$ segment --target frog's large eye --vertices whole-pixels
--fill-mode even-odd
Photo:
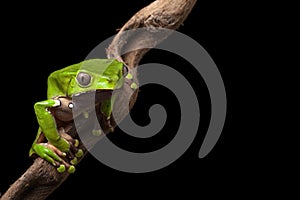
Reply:
[[[123,65],[123,67],[122,71],[124,78],[128,73],[128,67],[125,65]]]
[[[91,82],[91,76],[88,74],[83,72],[79,72],[81,73],[78,73],[76,79],[80,86],[84,87],[88,86]]]

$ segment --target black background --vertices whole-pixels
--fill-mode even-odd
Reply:
[[[141,62],[157,62],[167,64],[183,73],[191,83],[201,101],[201,120],[199,131],[196,138],[189,149],[177,161],[162,169],[150,173],[138,174],[121,172],[110,168],[99,162],[95,158],[88,154],[78,166],[76,173],[71,175],[54,193],[50,195],[49,199],[75,198],[79,195],[86,195],[87,199],[94,199],[108,194],[111,198],[121,195],[125,197],[135,197],[138,190],[144,195],[156,195],[160,193],[173,194],[185,193],[189,195],[194,194],[201,196],[207,189],[228,188],[226,192],[234,194],[236,190],[243,191],[249,195],[263,188],[260,187],[269,176],[268,168],[263,165],[256,152],[260,145],[251,143],[254,134],[253,130],[260,122],[255,118],[249,119],[252,112],[249,98],[249,74],[251,61],[248,57],[244,59],[247,47],[251,42],[243,33],[250,31],[248,18],[243,18],[246,11],[245,4],[236,9],[239,5],[215,1],[198,1],[192,12],[178,31],[190,36],[201,44],[210,55],[218,67],[224,81],[227,95],[228,107],[225,125],[220,138],[213,150],[203,159],[198,159],[198,153],[209,122],[209,99],[205,84],[200,77],[192,73],[192,68],[183,60],[166,52],[150,51]],[[9,110],[4,112],[6,117],[2,124],[3,130],[0,137],[1,147],[0,193],[4,193],[11,184],[32,164],[32,160],[28,157],[28,151],[35,137],[38,128],[33,109],[34,103],[45,99],[47,87],[46,82],[48,75],[53,71],[83,60],[91,50],[108,37],[114,34],[138,10],[152,2],[148,0],[130,1],[123,1],[109,1],[104,4],[85,1],[78,3],[73,2],[64,6],[59,3],[47,3],[39,5],[26,5],[30,9],[25,9],[21,12],[13,9],[7,22],[8,27],[2,30],[5,35],[2,48],[7,52],[3,55],[5,72],[2,76],[4,94],[2,98],[2,106]],[[178,108],[172,95],[163,89],[149,86],[144,88],[133,110],[133,117],[140,124],[147,124],[148,120],[146,107],[154,103],[161,103],[166,105],[170,115],[166,130],[171,130],[178,121]],[[161,147],[161,144],[166,144],[173,136],[170,131],[166,131],[154,140],[142,141],[128,139],[117,132],[110,138],[117,144],[136,151],[145,151]],[[258,172],[263,172],[264,176],[258,176]],[[249,184],[253,180],[255,185]]]

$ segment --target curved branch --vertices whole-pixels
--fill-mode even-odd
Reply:
[[[139,62],[145,54],[150,48],[139,49],[128,52],[124,49],[130,48],[141,43],[149,43],[146,46],[154,47],[158,43],[157,38],[154,39],[143,34],[137,35],[133,38],[124,37],[123,33],[128,30],[140,28],[165,28],[175,30],[181,25],[191,11],[197,0],[157,0],[139,11],[123,26],[107,49],[107,57],[113,57],[122,61],[132,68],[138,65]],[[41,200],[45,199],[66,180],[69,175],[68,173],[58,173],[55,168],[47,162],[40,158],[36,158],[34,162],[21,177],[17,179],[3,195],[0,200],[37,199]],[[64,127],[68,134],[74,134],[74,124],[69,124]],[[131,107],[135,103],[136,95],[135,98],[131,98]],[[86,155],[87,151],[82,145],[81,147]],[[159,42],[166,38],[169,35],[165,35],[162,39],[161,37]],[[123,95],[127,95],[126,90]],[[123,112],[121,108],[119,112]],[[90,141],[94,143],[98,141]],[[126,52],[125,55],[121,52]]]
[[[120,30],[112,42],[107,49],[107,53],[108,57],[113,57],[125,63],[130,67],[136,67],[144,55],[144,54],[148,52],[151,48],[139,49],[134,51],[126,52],[126,49],[137,49],[132,46],[148,46],[153,48],[155,46],[160,42],[167,38],[170,32],[165,33],[161,34],[159,38],[156,36],[153,37],[153,34],[148,34],[142,31],[137,34],[131,35],[132,34],[127,34],[128,30],[135,30],[143,28],[148,29],[151,33],[151,29],[158,29],[160,28],[172,30],[178,29],[182,24],[190,13],[196,2],[196,0],[157,0],[145,7],[135,14]]]

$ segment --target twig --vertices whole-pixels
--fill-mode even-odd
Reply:
[[[123,33],[128,30],[143,28],[165,28],[175,30],[181,25],[191,11],[197,0],[157,0],[139,11],[123,26],[107,49],[107,57],[114,57],[124,62],[131,68],[136,67],[144,55],[150,48],[139,49],[128,52],[125,51],[135,45],[138,45],[142,43],[150,43],[148,46],[153,47],[158,43],[150,38],[145,37],[143,34],[137,35],[133,38],[124,37]],[[3,195],[0,200],[17,200],[22,199],[41,200],[45,199],[66,180],[69,175],[68,173],[58,173],[55,167],[54,167],[47,162],[40,158],[36,158],[34,162],[21,177],[17,179]],[[73,124],[68,124],[65,128],[69,134],[75,134],[70,132],[75,130]],[[130,106],[131,108],[134,104],[137,96],[137,91],[131,99]],[[82,145],[81,147],[84,151],[84,155],[86,155],[87,151]],[[122,95],[127,95],[128,93],[125,89]],[[119,112],[123,112],[121,108]],[[166,38],[161,38],[162,40]],[[81,158],[79,162],[83,159]],[[121,53],[126,52],[125,54]]]

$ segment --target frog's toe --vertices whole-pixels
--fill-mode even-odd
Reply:
[[[75,157],[79,158],[83,156],[84,153],[82,149],[77,147],[79,146],[78,144],[79,142],[76,138],[75,142],[76,141],[78,141],[78,142],[73,143],[75,144],[71,144],[69,154],[70,159],[73,159]]]
[[[48,148],[49,148],[55,153],[59,156],[61,157],[65,157],[67,155],[65,154],[67,153],[63,152],[51,144],[49,143],[47,144]]]
[[[55,161],[61,162],[61,158],[50,148],[49,147],[47,143],[42,143],[40,144],[36,144],[33,148],[33,149],[36,154],[50,163],[55,166],[57,166],[57,163]]]
[[[69,174],[70,173],[74,173],[76,169],[72,164],[68,169]]]
[[[78,150],[75,154],[76,157],[79,158],[83,156],[83,154],[84,154],[82,149],[78,149]]]
[[[79,141],[80,140],[76,139],[74,141],[74,146],[77,148],[79,145]]]
[[[78,161],[77,157],[75,157],[69,162],[73,165],[75,165],[79,162]]]
[[[65,165],[61,164],[57,169],[58,172],[63,173],[66,169]]]

